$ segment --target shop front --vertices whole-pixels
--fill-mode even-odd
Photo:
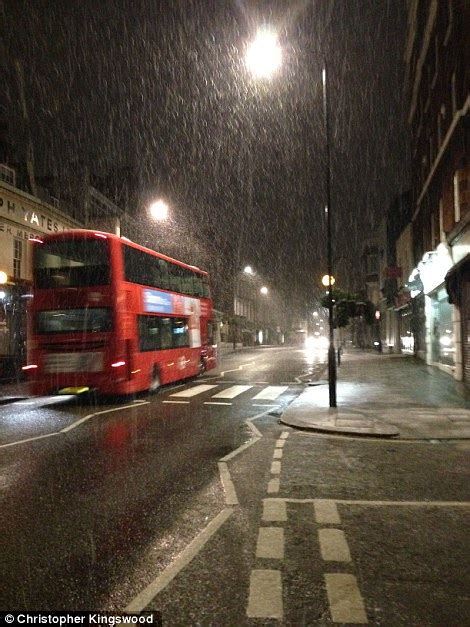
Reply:
[[[453,265],[450,248],[442,242],[435,250],[426,253],[413,271],[409,280],[416,290],[411,292],[415,311],[414,321],[419,320],[420,316],[419,308],[424,314],[424,329],[425,333],[423,351],[426,362],[439,368],[458,378],[460,377],[457,358],[459,334],[457,328],[459,321],[459,314],[455,307],[450,303],[445,285],[445,278],[447,273]],[[415,287],[421,285],[422,289]]]
[[[26,343],[26,313],[28,301],[31,297],[31,282],[32,276],[30,240],[44,235],[82,226],[50,205],[0,180],[0,379],[10,378],[18,375],[25,359]]]

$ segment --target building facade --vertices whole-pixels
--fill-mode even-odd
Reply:
[[[30,240],[42,235],[80,227],[79,223],[53,206],[31,195],[16,187],[15,173],[13,169],[1,165],[0,174],[0,274],[2,278],[0,286],[0,378],[17,374],[24,360],[26,345],[26,311],[28,300],[31,295],[32,265]]]
[[[469,108],[470,102],[468,78],[469,52],[468,24],[470,7],[468,2],[428,0],[410,0],[408,4],[408,29],[405,53],[406,71],[405,91],[408,104],[408,122],[411,134],[412,170],[412,213],[411,228],[414,266],[407,281],[412,299],[413,326],[415,341],[422,337],[414,351],[430,364],[438,366],[458,379],[470,383],[469,343],[470,337],[468,302],[468,270],[470,243],[470,222],[468,145],[469,139]]]

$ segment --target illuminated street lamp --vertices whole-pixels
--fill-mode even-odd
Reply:
[[[324,275],[322,278],[322,283],[325,287],[329,287],[330,283],[330,276],[328,275]],[[332,275],[331,277],[331,285],[334,285],[335,283],[335,279]]]
[[[269,290],[268,289],[266,286],[262,286],[260,289],[260,293],[264,295],[267,295]]]
[[[282,57],[281,49],[278,42],[276,34],[267,29],[261,29],[257,34],[253,42],[248,46],[246,54],[246,64],[251,73],[258,78],[270,78],[281,65]]]
[[[157,221],[163,221],[167,220],[169,212],[169,207],[167,203],[162,199],[158,199],[150,204],[149,208],[149,212],[152,218]]]
[[[7,283],[8,281],[8,276],[6,272],[2,271],[0,271],[0,285],[3,285]]]
[[[254,272],[251,266],[247,265],[244,269],[244,273],[250,275],[254,275]]]

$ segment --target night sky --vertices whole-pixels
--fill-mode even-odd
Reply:
[[[123,167],[130,173],[131,186],[137,190],[140,206],[133,210],[136,220],[151,195],[165,196],[171,206],[178,233],[191,232],[200,241],[210,240],[212,245],[185,262],[200,263],[221,276],[249,263],[274,287],[291,291],[300,300],[308,300],[318,288],[319,278],[326,270],[325,218],[325,142],[321,84],[322,58],[328,63],[332,167],[332,208],[334,224],[335,272],[344,288],[355,278],[362,242],[388,208],[393,196],[407,189],[407,144],[403,108],[403,56],[407,6],[404,0],[335,0],[265,2],[250,0],[102,0],[44,1],[0,0],[5,26],[6,81],[3,91],[3,111],[11,143],[19,149],[29,132],[33,140],[37,175],[59,175],[84,163],[94,176],[105,177]],[[259,26],[269,24],[278,30],[284,58],[281,70],[269,81],[254,80],[243,64],[246,47]]]

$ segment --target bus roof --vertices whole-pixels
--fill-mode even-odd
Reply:
[[[72,229],[50,234],[36,238],[36,241],[44,242],[63,239],[78,238],[93,238],[95,237],[111,239],[126,245],[129,245],[143,251],[163,259],[168,262],[176,264],[201,274],[207,276],[207,272],[193,265],[188,264],[170,257],[132,241],[126,237],[118,236],[118,235],[101,231],[88,229]]]

